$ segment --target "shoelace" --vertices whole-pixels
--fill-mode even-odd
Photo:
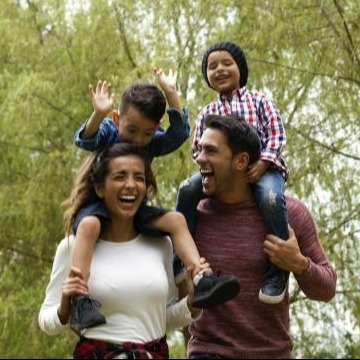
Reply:
[[[101,303],[97,300],[89,297],[86,297],[85,300],[90,303],[91,306],[95,306],[95,307],[99,308],[101,307]]]
[[[282,288],[282,286],[285,282],[285,280],[283,276],[279,277],[271,277],[271,278],[267,280],[267,284],[268,283],[277,288]]]

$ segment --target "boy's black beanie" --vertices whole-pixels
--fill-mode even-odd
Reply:
[[[223,41],[217,43],[213,45],[208,49],[206,51],[203,56],[202,63],[202,72],[205,80],[210,88],[211,86],[207,77],[207,65],[208,57],[212,51],[220,51],[224,50],[229,52],[234,59],[238,66],[240,73],[240,88],[246,85],[248,77],[248,67],[247,63],[246,58],[241,48],[236,44],[232,42],[227,41]]]

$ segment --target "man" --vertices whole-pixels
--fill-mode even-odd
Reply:
[[[290,237],[285,241],[272,235],[267,235],[266,226],[254,199],[252,185],[248,182],[247,175],[249,166],[260,158],[260,141],[254,128],[246,122],[232,116],[210,115],[206,121],[206,128],[199,143],[199,154],[196,160],[202,175],[203,192],[208,196],[198,206],[198,224],[196,229],[195,238],[199,251],[211,265],[214,273],[233,274],[241,280],[241,290],[237,297],[212,309],[205,309],[201,318],[189,328],[191,336],[187,349],[189,358],[291,358],[292,343],[289,333],[289,295],[287,290],[284,301],[276,305],[271,305],[260,302],[258,296],[258,290],[264,278],[268,259],[281,269],[292,272],[301,289],[308,298],[319,301],[328,302],[335,296],[337,275],[322,248],[312,216],[306,206],[300,201],[292,197],[286,197]]]

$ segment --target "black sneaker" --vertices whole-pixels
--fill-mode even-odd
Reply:
[[[70,328],[77,332],[81,331],[82,329],[89,328],[107,323],[105,317],[99,312],[97,308],[100,307],[100,303],[96,300],[92,299],[88,296],[78,295],[70,297],[71,313],[70,324]]]
[[[289,273],[283,270],[279,270],[266,278],[264,284],[259,292],[259,299],[263,302],[269,304],[277,304],[281,302],[284,298],[286,293],[288,282]]]
[[[221,276],[215,276],[213,273],[205,272],[199,282],[194,288],[194,295],[192,303],[194,307],[205,309],[206,308],[211,308],[223,303],[235,297],[239,293],[240,289],[240,284],[238,279],[234,276],[225,275]]]

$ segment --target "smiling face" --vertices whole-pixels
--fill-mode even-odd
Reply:
[[[231,187],[233,179],[232,175],[234,171],[233,165],[233,156],[231,150],[227,144],[224,134],[220,131],[215,129],[207,128],[202,135],[199,145],[200,151],[196,161],[199,167],[202,177],[203,192],[209,196],[214,196],[220,200],[225,200],[227,192]]]
[[[219,94],[223,95],[230,96],[235,89],[239,88],[240,76],[241,75],[237,64],[234,59],[228,51],[223,50],[219,51],[214,51],[209,54],[207,62],[207,77],[209,81],[211,87],[215,89]]]
[[[129,106],[129,107],[124,114],[120,115],[119,119],[119,123],[118,130],[122,141],[133,143],[143,147],[147,146],[151,141],[157,130],[160,124],[157,124],[152,120],[144,116],[137,108],[133,106]]]
[[[206,128],[199,143],[200,152],[196,160],[202,177],[202,182],[203,192],[208,196],[215,197],[218,201],[229,204],[235,203],[242,199],[244,194],[248,194],[251,188],[245,179],[249,161],[249,155],[245,152],[241,152],[234,154],[229,146],[225,135],[221,130],[214,128]]]
[[[119,156],[111,160],[108,165],[107,175],[103,184],[96,186],[96,192],[104,201],[112,220],[132,220],[147,192],[144,161],[138,155],[128,155],[124,156]]]

